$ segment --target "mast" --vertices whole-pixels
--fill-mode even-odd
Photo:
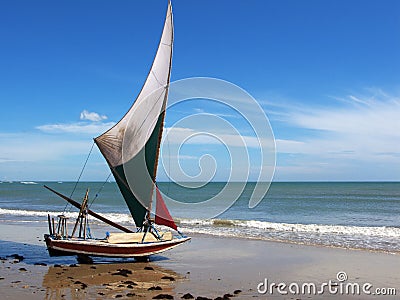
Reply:
[[[103,134],[95,138],[95,142],[108,164],[134,220],[137,227],[142,227],[146,214],[150,211],[152,196],[156,174],[165,113],[172,60],[173,32],[172,5],[169,1],[162,34],[154,61],[143,86],[133,105],[119,122]]]
[[[167,103],[169,87],[170,79],[172,64],[172,55],[173,49],[174,33],[172,29],[171,44],[171,52],[167,82],[166,91],[164,100],[164,104],[160,118],[161,118],[161,124],[158,137],[156,155],[154,168],[153,175],[153,179],[155,188],[157,188],[155,184],[159,158],[161,143],[164,127],[166,111],[166,103]],[[152,202],[151,200],[150,203],[147,213],[147,219],[150,219],[151,206]],[[171,3],[169,0],[169,6],[171,9],[171,19],[173,25],[173,23],[172,8]],[[150,199],[152,199],[154,189],[152,189],[151,192]]]

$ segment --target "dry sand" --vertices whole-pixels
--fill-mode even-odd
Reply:
[[[42,240],[42,234],[46,231],[46,227],[0,224],[0,277],[1,299],[151,299],[160,295],[169,295],[179,299],[189,292],[195,298],[200,297],[234,299],[323,299],[327,298],[342,299],[399,299],[400,291],[400,255],[356,250],[330,248],[252,240],[196,235],[192,237],[192,241],[169,252],[154,256],[150,263],[138,263],[131,260],[114,260],[96,259],[95,265],[77,265],[74,257],[60,258],[49,258]],[[342,283],[372,284],[370,291],[374,292],[376,288],[395,288],[398,296],[383,296],[362,294],[358,295],[331,295],[326,286],[324,295],[292,294],[286,287],[287,295],[282,295],[275,289],[272,296],[269,291],[265,294],[258,293],[257,286],[266,280],[277,283],[283,282],[287,284],[296,283],[300,288],[303,283],[314,283],[317,288],[326,282],[333,286],[340,283],[336,277],[338,272],[346,272],[348,279]],[[23,260],[10,256],[16,254],[24,256]]]

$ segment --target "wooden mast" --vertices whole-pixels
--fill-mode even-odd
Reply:
[[[165,86],[166,91],[164,99],[164,104],[162,108],[162,112],[160,116],[162,121],[161,120],[161,124],[158,137],[157,148],[156,154],[155,163],[153,174],[154,186],[156,185],[156,177],[158,165],[160,150],[161,143],[164,126],[166,111],[167,107],[166,106],[168,96],[170,80],[172,63],[173,47],[174,38],[173,23],[173,19],[171,23],[172,28],[171,37],[171,52],[169,64],[169,68],[166,88]],[[150,196],[150,200],[149,207],[147,213],[147,219],[150,219],[150,217],[152,202],[151,200],[153,196],[153,192],[154,188],[151,191]],[[168,1],[168,5],[171,5],[170,1]],[[171,9],[171,19],[172,17],[172,7]]]
[[[83,218],[87,219],[86,218],[86,215],[87,205],[89,189],[87,189],[81,207],[75,224],[72,232],[71,237],[73,237],[76,231],[78,225],[80,222],[79,238],[81,235]],[[84,225],[86,228],[86,221],[85,219]],[[85,238],[85,228],[84,230],[84,240]]]

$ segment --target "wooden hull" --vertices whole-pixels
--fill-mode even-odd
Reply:
[[[144,243],[113,244],[109,244],[107,241],[99,240],[66,239],[65,240],[54,239],[52,236],[45,234],[45,240],[50,256],[60,256],[83,255],[91,256],[114,257],[143,257],[159,253],[173,248],[191,239],[189,237],[175,239],[168,241],[163,241]]]

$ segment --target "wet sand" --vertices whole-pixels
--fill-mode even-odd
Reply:
[[[49,258],[41,236],[47,231],[44,226],[32,224],[25,226],[10,224],[0,224],[0,286],[2,299],[141,299],[171,299],[192,298],[205,299],[251,299],[255,298],[266,299],[398,299],[400,292],[400,254],[395,254],[270,242],[266,241],[229,238],[200,235],[192,236],[192,241],[163,254],[153,256],[149,263],[136,262],[132,260],[95,259],[95,265],[79,265],[74,257]],[[371,284],[370,293],[375,292],[377,288],[396,288],[397,297],[360,294],[361,295],[331,294],[326,286],[323,294],[293,294],[286,288],[287,295],[282,295],[276,288],[271,295],[270,288],[264,295],[258,292],[256,288],[267,280],[269,286],[272,282],[289,284],[294,283],[300,286],[304,283],[314,283],[318,289],[325,282],[333,289],[341,283]],[[348,279],[341,282],[337,277],[338,272],[345,272]],[[265,289],[265,283],[259,287]]]

